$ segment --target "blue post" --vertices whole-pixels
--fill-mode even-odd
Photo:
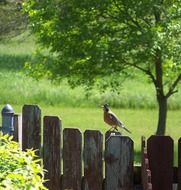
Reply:
[[[2,130],[3,134],[6,134],[13,135],[14,130],[14,126],[13,122],[14,118],[14,111],[11,105],[7,104],[3,107],[3,108],[1,112],[2,116]]]

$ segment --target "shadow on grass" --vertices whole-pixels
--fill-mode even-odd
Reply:
[[[14,71],[23,69],[24,66],[26,61],[28,61],[30,58],[30,56],[26,55],[9,55],[1,54],[0,57],[0,69],[3,70],[8,70],[8,71],[12,70],[10,71],[14,70]]]
[[[134,164],[139,165],[141,164],[141,151],[134,151]]]

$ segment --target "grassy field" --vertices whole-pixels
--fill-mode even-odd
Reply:
[[[65,81],[59,84],[53,84],[45,79],[38,81],[28,76],[26,72],[23,68],[25,63],[33,54],[35,47],[34,39],[23,35],[10,41],[1,42],[0,47],[0,103],[2,108],[4,104],[8,103],[12,105],[16,113],[21,111],[23,104],[38,104],[42,109],[42,115],[54,115],[58,116],[62,119],[63,127],[73,127],[79,128],[82,132],[88,129],[100,130],[104,134],[109,128],[103,121],[103,116],[102,109],[99,107],[105,102],[113,105],[113,110],[133,133],[129,136],[134,140],[135,144],[136,160],[136,162],[139,162],[140,141],[142,135],[148,137],[154,134],[156,130],[157,116],[155,94],[153,86],[147,82],[147,79],[140,74],[134,79],[130,79],[126,80],[124,85],[120,89],[120,95],[109,90],[101,94],[98,89],[93,89],[93,90],[88,97],[82,86],[74,89],[70,88]],[[172,97],[169,101],[169,108],[166,134],[171,136],[174,140],[175,144],[175,152],[177,152],[177,142],[181,135],[181,93],[179,92]],[[175,164],[177,159],[175,157]],[[127,136],[126,132],[123,133]]]

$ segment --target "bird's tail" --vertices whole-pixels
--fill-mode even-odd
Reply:
[[[120,127],[127,131],[127,132],[131,134],[131,131],[126,128],[123,123],[120,122],[118,123],[119,127]]]
[[[131,134],[131,131],[129,130],[125,127],[122,128],[127,131],[127,132]]]

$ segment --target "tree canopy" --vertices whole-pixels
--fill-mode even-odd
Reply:
[[[159,117],[157,134],[164,134],[166,123],[167,99],[178,90],[176,88],[181,79],[181,0],[124,0],[120,1],[116,0],[57,0],[53,1],[49,0],[44,0],[40,1],[30,0],[25,3],[24,7],[29,16],[31,28],[37,36],[40,44],[49,49],[53,56],[53,62],[45,56],[39,60],[39,64],[35,63],[30,66],[33,71],[37,71],[55,79],[59,79],[65,77],[69,77],[70,82],[78,84],[86,84],[90,85],[96,81],[110,75],[119,76],[122,72],[131,68],[142,71],[149,77],[155,88],[159,109]]]

